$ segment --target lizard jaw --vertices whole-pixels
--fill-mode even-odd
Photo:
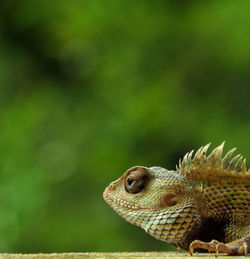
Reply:
[[[116,211],[117,206],[121,208],[131,209],[132,210],[136,210],[145,209],[137,204],[129,202],[113,195],[112,195],[108,192],[108,188],[106,188],[103,194],[103,197],[105,201],[106,201],[108,205]]]

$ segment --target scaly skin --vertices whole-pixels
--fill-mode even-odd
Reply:
[[[199,250],[206,249],[217,253],[221,252],[233,255],[242,255],[250,253],[250,170],[246,170],[246,160],[238,155],[231,160],[231,156],[235,149],[228,152],[224,158],[221,157],[224,143],[218,147],[207,157],[206,153],[209,145],[200,148],[193,157],[191,152],[186,155],[175,171],[170,171],[160,167],[148,167],[136,166],[131,168],[117,180],[111,183],[104,192],[103,197],[113,210],[126,220],[131,223],[142,228],[149,234],[158,239],[188,250],[193,254],[194,248]]]

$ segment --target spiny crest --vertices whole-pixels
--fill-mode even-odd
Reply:
[[[246,168],[246,159],[243,159],[243,156],[237,155],[232,158],[232,155],[236,148],[231,149],[222,159],[223,146],[224,148],[224,141],[220,146],[216,147],[207,157],[207,151],[210,145],[210,143],[205,146],[200,148],[193,157],[193,150],[185,155],[182,161],[179,161],[179,167],[177,167],[177,171],[182,175],[195,182],[200,182],[204,183],[206,182],[212,184],[226,184],[224,183],[233,184],[244,183],[250,184],[250,168],[248,171]]]

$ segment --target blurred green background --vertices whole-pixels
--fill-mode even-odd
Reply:
[[[240,153],[249,158],[250,117],[250,64],[249,1],[129,1],[103,0],[53,1],[45,0],[15,1],[1,1],[0,10],[0,221],[0,252],[128,251],[168,250],[170,246],[147,235],[140,229],[127,223],[111,210],[102,198],[103,189],[132,165],[159,166],[171,169],[185,153],[209,142],[215,147],[225,140],[227,150],[237,145]]]

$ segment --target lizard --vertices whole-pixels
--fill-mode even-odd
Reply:
[[[180,160],[176,170],[170,170],[160,167],[153,167],[135,166],[129,169],[117,180],[111,183],[104,191],[103,198],[114,211],[127,221],[143,229],[154,238],[170,243],[176,247],[185,249],[192,255],[195,250],[201,252],[207,251],[217,253],[225,253],[229,255],[247,255],[250,251],[250,169],[246,169],[246,160],[241,155],[231,156],[236,149],[232,149],[222,158],[224,142],[207,155],[210,144],[203,146],[193,155],[193,151],[189,152]]]

